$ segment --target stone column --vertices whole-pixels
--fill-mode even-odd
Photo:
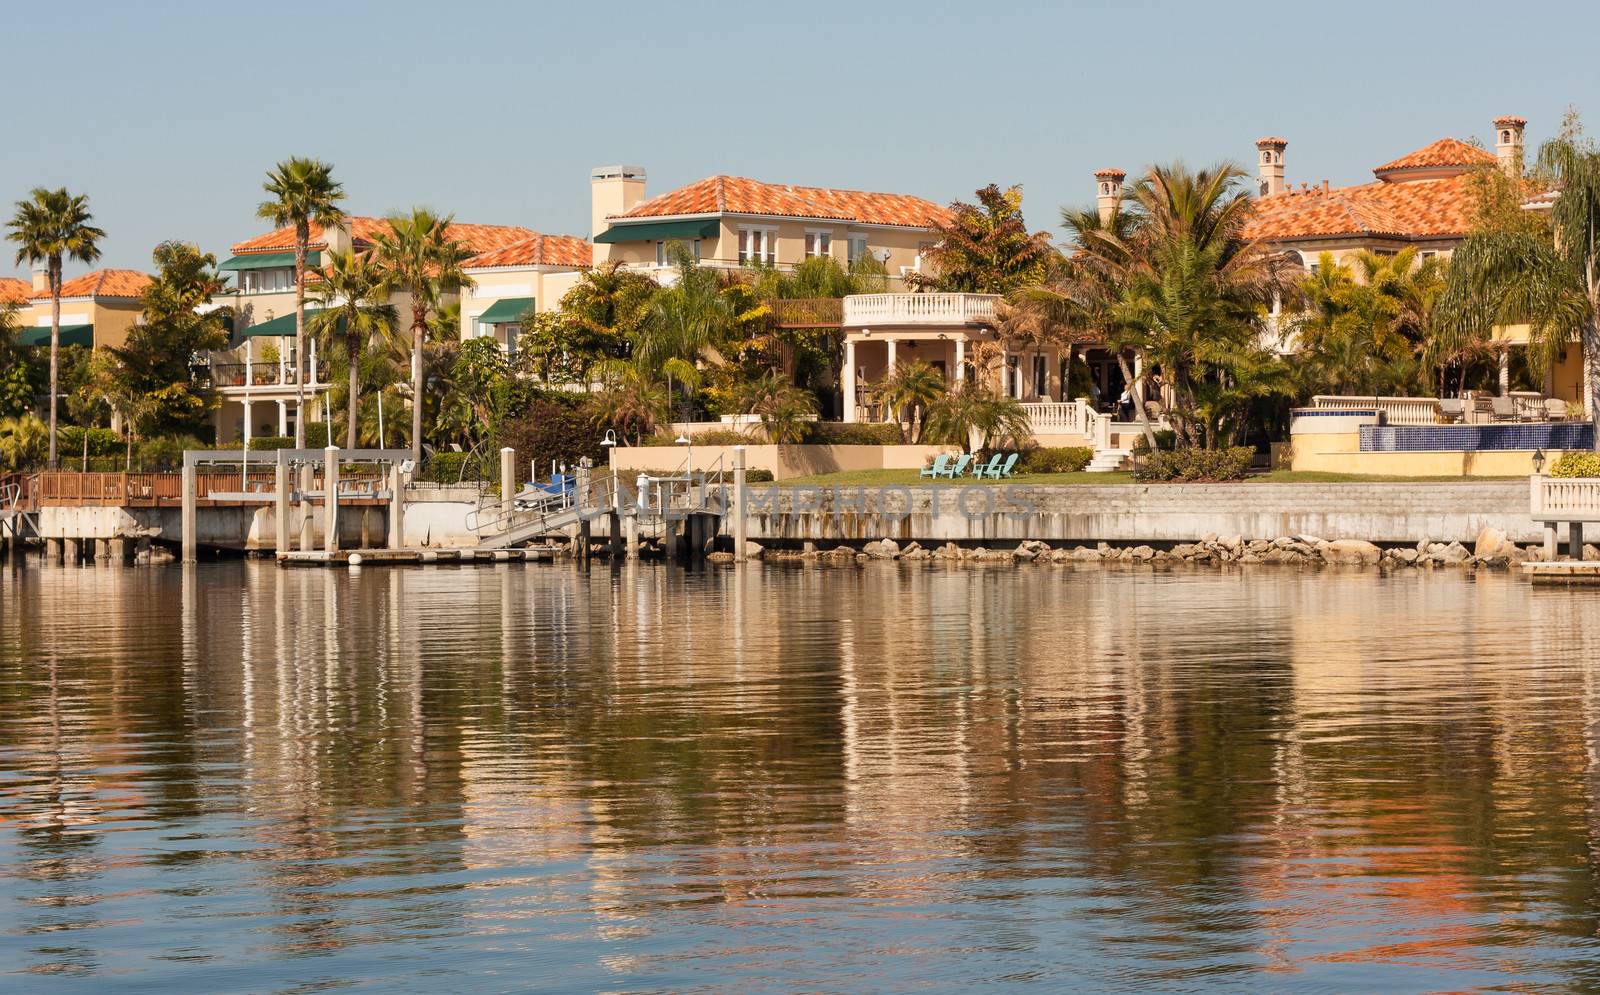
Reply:
[[[82,547],[80,538],[66,537],[63,541],[65,562],[72,565],[78,565],[82,558]],[[186,560],[192,558],[186,556]]]
[[[404,482],[402,472],[397,464],[390,467],[390,485],[391,493],[388,520],[388,545],[392,550],[404,547]]]
[[[248,452],[252,436],[253,422],[253,403],[247,392],[243,400],[243,416],[242,449]],[[247,366],[246,383],[250,383],[250,374]]]
[[[847,424],[857,421],[856,402],[856,343],[847,339],[845,343],[843,368],[841,372],[841,390],[843,397],[843,419]]]
[[[101,538],[92,540],[94,544],[94,557],[98,560],[109,560],[111,557],[111,540],[106,538]]]
[[[1584,557],[1584,523],[1580,521],[1572,521],[1568,523],[1569,558],[1582,563]]]
[[[339,516],[338,499],[339,477],[339,448],[331,445],[324,449],[324,547],[326,552],[331,554],[339,551]]]
[[[747,537],[746,498],[747,475],[746,458],[746,447],[742,445],[734,446],[733,459],[734,478],[733,485],[733,528],[734,556],[736,562],[744,562]]]
[[[1498,364],[1498,394],[1503,397],[1509,394],[1510,383],[1509,346],[1503,346],[1499,349],[1497,358]]]
[[[897,340],[890,338],[885,340],[887,349],[886,357],[885,378],[893,375],[897,361]]]
[[[197,558],[197,480],[195,466],[186,463],[182,471],[181,488],[181,537],[183,562],[195,562]]]
[[[297,514],[299,536],[298,547],[299,551],[311,551],[314,544],[314,522],[312,506],[308,495],[312,487],[314,476],[314,470],[310,463],[302,464],[300,475],[301,481],[299,489],[302,495]]]
[[[274,478],[274,504],[275,554],[282,554],[289,551],[289,520],[290,508],[289,477],[290,469],[287,464],[280,461],[275,465]]]
[[[958,335],[954,342],[955,353],[953,377],[953,382],[960,383],[965,382],[965,335]]]
[[[278,413],[278,429],[277,434],[281,437],[287,435],[287,406],[284,400],[277,401]],[[281,359],[280,361],[280,374],[281,372]]]
[[[47,559],[51,559],[59,563],[64,559],[64,552],[65,540],[59,537],[49,537],[44,540],[45,548],[45,555]]]

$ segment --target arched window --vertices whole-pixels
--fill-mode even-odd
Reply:
[[[1109,183],[1103,182],[1101,184],[1101,194],[1109,194]]]
[[[1511,133],[1509,130],[1501,131],[1501,140],[1502,144],[1510,144],[1512,140],[1511,137]]]

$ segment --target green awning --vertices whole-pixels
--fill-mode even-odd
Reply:
[[[291,309],[282,315],[250,326],[241,330],[238,334],[243,338],[258,337],[293,337],[295,333],[295,312]],[[309,329],[310,319],[321,309],[307,307],[305,311],[306,321]]]
[[[720,223],[717,218],[699,220],[616,224],[594,238],[595,243],[612,244],[640,241],[664,241],[716,237],[720,229]]]
[[[71,345],[92,347],[94,343],[93,324],[62,325],[59,330],[59,343],[64,346]],[[49,346],[51,339],[51,328],[47,325],[40,327],[26,328],[19,333],[16,340],[18,345],[27,346]]]
[[[280,252],[278,253],[255,253],[233,257],[219,265],[218,269],[222,271],[236,271],[279,268],[292,268],[294,264],[294,252]],[[321,252],[313,250],[307,252],[306,265],[310,267],[319,266],[321,262]]]
[[[476,319],[479,323],[490,324],[519,322],[525,314],[532,310],[535,302],[533,298],[506,298],[498,300]]]

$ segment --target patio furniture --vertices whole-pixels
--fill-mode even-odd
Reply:
[[[1537,422],[1545,419],[1546,413],[1543,393],[1536,391],[1512,391],[1509,395],[1513,402],[1517,420],[1529,422]]]
[[[948,469],[944,475],[949,478],[952,479],[962,476],[967,470],[973,459],[972,454],[961,454],[956,460]]]
[[[1463,422],[1466,415],[1466,402],[1460,399],[1442,399],[1439,403],[1439,419],[1441,423],[1448,424]]]
[[[1568,405],[1564,400],[1557,398],[1548,398],[1543,401],[1546,415],[1549,421],[1564,421],[1568,419]]]
[[[977,479],[983,479],[987,477],[998,477],[998,470],[1004,459],[1004,454],[995,452],[988,464],[975,463],[972,472],[972,476]]]
[[[1020,453],[1011,453],[997,470],[990,475],[995,479],[999,479],[1013,476],[1015,467],[1019,459]]]
[[[1515,401],[1511,396],[1497,396],[1489,399],[1492,418],[1494,422],[1509,422],[1517,420]]]
[[[930,467],[925,467],[920,471],[919,476],[924,477],[937,478],[945,475],[949,467],[950,458],[949,454],[938,454]]]

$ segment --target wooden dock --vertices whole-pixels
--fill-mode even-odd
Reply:
[[[1565,560],[1546,562],[1531,562],[1522,564],[1522,573],[1535,585],[1600,585],[1600,561]]]
[[[537,562],[550,561],[566,551],[566,546],[535,546],[513,549],[446,548],[434,549],[419,548],[285,551],[277,554],[276,559],[279,566],[306,567],[446,565],[463,566],[512,562]]]

